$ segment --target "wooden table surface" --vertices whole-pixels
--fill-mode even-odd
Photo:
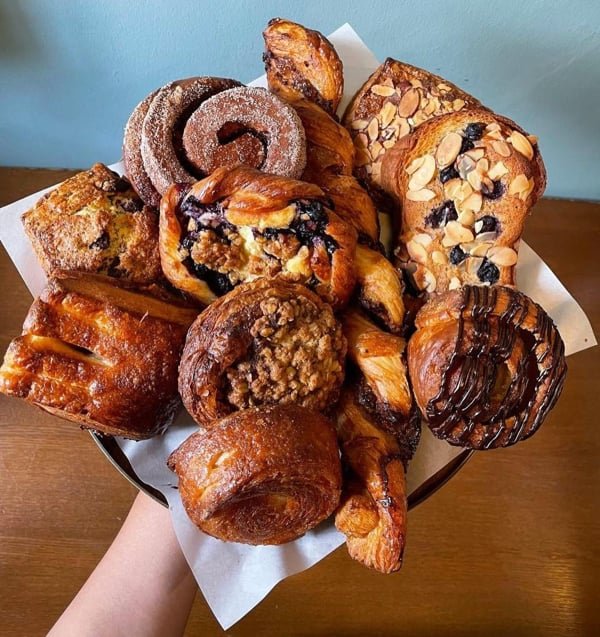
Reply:
[[[600,355],[597,347],[570,357],[568,378],[562,398],[539,433],[530,440],[510,449],[478,453],[444,488],[411,513],[405,565],[399,575],[381,576],[350,561],[343,547],[309,570],[283,581],[255,610],[227,632],[231,635],[412,635],[600,635],[600,514]],[[86,432],[16,400],[1,396],[0,401],[0,507],[0,635],[44,635],[96,565],[119,528],[137,491],[105,459]],[[579,302],[600,334],[600,204],[546,200],[539,203],[528,223],[525,239],[545,260]],[[0,253],[0,348],[3,353],[11,337],[17,335],[32,299],[3,249]],[[0,204],[6,204],[72,174],[65,171],[0,169]],[[224,634],[199,594],[185,634],[206,636]]]

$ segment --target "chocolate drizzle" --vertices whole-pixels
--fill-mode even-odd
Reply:
[[[563,342],[553,322],[543,309],[521,293],[509,288],[478,286],[464,286],[455,347],[443,372],[443,378],[438,393],[427,403],[426,416],[434,433],[454,444],[483,449],[511,445],[535,432],[557,400],[563,387],[566,369]],[[505,309],[498,315],[497,307],[502,295],[508,295],[509,300]],[[512,377],[506,363],[512,358],[515,362]],[[532,313],[535,318],[533,329],[525,324]]]

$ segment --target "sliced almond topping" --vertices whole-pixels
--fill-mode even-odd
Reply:
[[[383,148],[382,144],[378,141],[374,141],[369,150],[374,161],[377,158],[383,149]]]
[[[437,107],[435,100],[429,100],[427,104],[423,109],[423,111],[426,115],[430,116],[436,111]]]
[[[488,177],[493,180],[496,180],[503,176],[509,172],[507,166],[501,161],[497,161],[488,172]]]
[[[525,175],[521,173],[514,178],[511,182],[509,186],[509,195],[518,195],[528,189],[529,185],[528,179]]]
[[[448,181],[444,184],[444,188],[445,194],[449,199],[454,199],[459,190],[461,186],[462,182],[459,178],[455,178]]]
[[[500,125],[496,122],[494,122],[487,125],[485,130],[488,132],[500,131],[501,129]]]
[[[396,113],[396,109],[393,103],[388,101],[381,110],[380,114],[381,120],[381,124],[382,128],[386,128],[390,124],[394,117]]]
[[[478,192],[474,192],[467,197],[467,198],[463,200],[460,206],[462,210],[470,210],[476,213],[480,211],[482,207],[483,202],[482,195]]]
[[[462,181],[459,189],[456,195],[457,201],[461,202],[468,198],[473,192],[472,186],[466,181]]]
[[[435,291],[437,285],[437,281],[435,275],[429,270],[425,268],[424,277],[425,285],[425,289],[429,294]]]
[[[469,254],[473,256],[483,257],[486,256],[493,243],[485,242],[475,244],[469,251]]]
[[[470,229],[464,227],[457,221],[449,221],[444,228],[444,236],[442,240],[442,245],[448,247],[467,242],[473,241],[474,236]]]
[[[535,135],[528,135],[527,137],[531,144],[537,144],[538,142],[538,137]]]
[[[492,147],[500,156],[505,157],[509,157],[511,153],[510,148],[506,142],[497,140],[492,142]]]
[[[471,170],[467,175],[467,179],[470,184],[474,190],[479,191],[481,190],[481,174],[476,170]]]
[[[472,275],[476,275],[483,262],[483,257],[471,256],[467,261],[466,269],[468,274]]]
[[[528,185],[527,189],[521,192],[519,196],[524,202],[527,199],[533,190],[535,185],[535,182],[533,178],[528,179]]]
[[[512,144],[515,149],[523,155],[530,161],[533,159],[534,153],[533,148],[529,140],[522,134],[518,131],[514,130],[508,139]]]
[[[376,84],[371,87],[371,92],[378,96],[389,97],[395,93],[395,89],[389,86],[380,84]]]
[[[377,184],[379,185],[381,174],[381,161],[376,162],[372,164],[372,169],[371,176],[373,180]]]
[[[456,167],[458,172],[462,179],[466,179],[468,173],[475,169],[476,165],[475,161],[468,156],[463,154],[464,155],[460,155],[456,163]]]
[[[407,244],[407,248],[410,258],[417,262],[422,264],[426,264],[428,259],[428,254],[426,248],[421,244],[411,239]]]
[[[398,112],[401,117],[408,117],[412,116],[415,112],[419,104],[420,98],[419,92],[414,88],[410,89],[402,96],[398,106]]]
[[[484,157],[484,149],[482,148],[473,148],[473,149],[466,151],[464,154],[470,157],[476,162]]]
[[[358,133],[354,139],[354,143],[357,148],[366,148],[368,145],[368,140],[367,136],[363,133]]]
[[[439,83],[437,86],[438,90],[441,92],[447,92],[451,91],[451,87],[444,83]]]
[[[435,161],[432,155],[425,155],[423,158],[423,164],[413,173],[408,185],[409,190],[420,190],[430,182],[434,175],[435,171]]]
[[[493,140],[504,141],[504,139],[500,130],[496,130],[496,131],[487,132],[484,137],[484,139],[489,140]]]
[[[429,234],[423,233],[418,233],[413,236],[412,240],[426,247],[430,245],[432,242],[432,238]]]
[[[383,146],[385,149],[389,149],[393,147],[396,143],[396,140],[394,139],[390,139],[383,142]]]
[[[460,150],[462,142],[462,138],[457,132],[451,132],[444,136],[439,145],[436,152],[436,159],[439,167],[444,168],[452,164],[455,160]]]
[[[434,264],[443,265],[447,264],[447,258],[445,254],[441,251],[437,250],[432,252],[431,257]]]
[[[509,247],[503,246],[497,246],[490,249],[487,254],[487,258],[495,264],[501,266],[511,266],[516,264],[518,257],[516,251]]]
[[[434,198],[436,194],[432,191],[427,189],[415,190],[417,191],[409,190],[407,193],[407,199],[414,201],[428,201]]]
[[[454,100],[452,106],[454,111],[460,111],[465,105],[465,101],[459,98]]]
[[[422,82],[418,79],[414,78],[410,80],[410,84],[414,87],[417,88],[422,88],[423,86]]]
[[[477,241],[488,242],[493,242],[497,237],[497,233],[492,231],[481,233],[477,235]],[[475,227],[475,231],[478,232],[477,228],[477,224],[479,223],[481,229],[483,222],[477,222],[476,221]]]
[[[452,290],[457,289],[461,287],[461,283],[459,279],[456,277],[452,277],[449,283],[448,288],[450,290]]]
[[[379,131],[379,124],[377,118],[373,117],[370,122],[367,129],[367,133],[370,140],[373,141],[378,137]]]
[[[481,173],[479,174],[484,174],[488,172],[489,168],[489,162],[487,158],[482,158],[477,161],[476,170]]]
[[[463,225],[468,227],[473,225],[475,221],[475,216],[473,212],[468,209],[464,209],[458,216],[457,221]],[[464,208],[464,202],[463,205]]]
[[[411,127],[407,120],[403,118],[400,120],[400,124],[398,136],[399,138],[403,137],[407,135],[411,132]]]
[[[421,156],[413,160],[405,170],[409,175],[412,175],[415,171],[421,167],[424,162],[425,158],[425,156]]]
[[[351,128],[354,130],[362,130],[367,127],[368,123],[368,121],[364,119],[358,119],[351,122]]]
[[[422,112],[424,111],[418,111],[412,116],[414,126],[418,126],[419,125],[428,119],[428,117]]]

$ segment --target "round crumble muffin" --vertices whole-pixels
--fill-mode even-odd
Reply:
[[[320,411],[336,403],[344,374],[346,340],[330,306],[304,285],[284,280],[258,279],[238,287],[209,306],[195,321],[188,334],[179,370],[179,390],[186,408],[200,425],[210,427],[215,420],[235,411],[251,407],[276,404],[294,404]]]

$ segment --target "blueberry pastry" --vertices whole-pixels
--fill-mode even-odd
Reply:
[[[40,297],[34,301],[25,320],[22,334],[10,343],[0,370],[0,393],[21,398],[51,413],[74,422],[83,428],[139,440],[165,432],[181,404],[177,391],[177,369],[187,330],[198,312],[182,305],[156,286],[143,291],[131,289],[112,279],[95,275],[70,274],[63,278],[50,280]]]
[[[48,277],[61,270],[69,270],[108,275],[141,284],[148,284],[162,278],[158,249],[158,218],[156,212],[144,204],[133,190],[129,182],[102,164],[97,163],[89,170],[73,176],[45,195],[29,210],[22,215],[23,225],[41,265]]]
[[[188,516],[203,532],[225,541],[257,545],[277,545],[294,540],[331,515],[339,502],[341,486],[341,468],[335,432],[331,422],[321,414],[296,405],[281,405],[238,411],[215,422],[210,429],[193,434],[169,457],[168,465],[179,477],[179,493]]]
[[[343,115],[343,123],[352,135],[356,149],[355,174],[367,188],[381,210],[390,212],[390,201],[381,188],[381,163],[388,150],[394,146],[397,140],[409,134],[425,121],[443,114],[457,112],[463,109],[482,106],[477,100],[456,86],[436,75],[424,70],[396,60],[388,58],[369,78],[353,98]]]
[[[487,449],[511,445],[532,435],[541,425],[561,394],[566,372],[564,345],[556,326],[542,308],[525,295],[511,288],[500,286],[467,286],[431,298],[416,317],[416,331],[408,343],[409,372],[415,397],[423,417],[435,435],[454,445],[476,449]]]
[[[263,33],[265,44],[264,59],[269,89],[287,101],[293,101],[300,98],[304,98],[318,105],[331,115],[335,114],[343,93],[343,70],[342,63],[332,44],[320,33],[293,22],[279,18],[271,19]]]
[[[412,134],[403,138],[386,155],[382,163],[382,185],[397,201],[401,210],[396,226],[402,229],[395,239],[395,262],[403,269],[417,292],[440,293],[468,284],[489,285],[493,284],[514,285],[518,246],[526,216],[544,190],[546,181],[544,165],[534,136],[527,134],[512,121],[484,110],[465,110],[442,116],[424,123]]]
[[[209,177],[191,186],[174,185],[163,198],[160,211],[160,251],[163,270],[173,285],[206,304],[243,282],[263,277],[280,277],[304,283],[337,308],[344,305],[353,290],[355,279],[353,262],[356,242],[356,232],[329,208],[331,204],[321,189],[315,185],[268,174],[247,167],[240,167],[230,170],[220,168]]]
[[[330,306],[305,286],[282,279],[261,278],[241,285],[206,308],[189,329],[181,361],[179,376],[179,390],[187,410],[201,426],[210,427],[215,420],[232,412],[250,407],[292,403],[319,411],[335,405],[344,375],[346,340]]]

